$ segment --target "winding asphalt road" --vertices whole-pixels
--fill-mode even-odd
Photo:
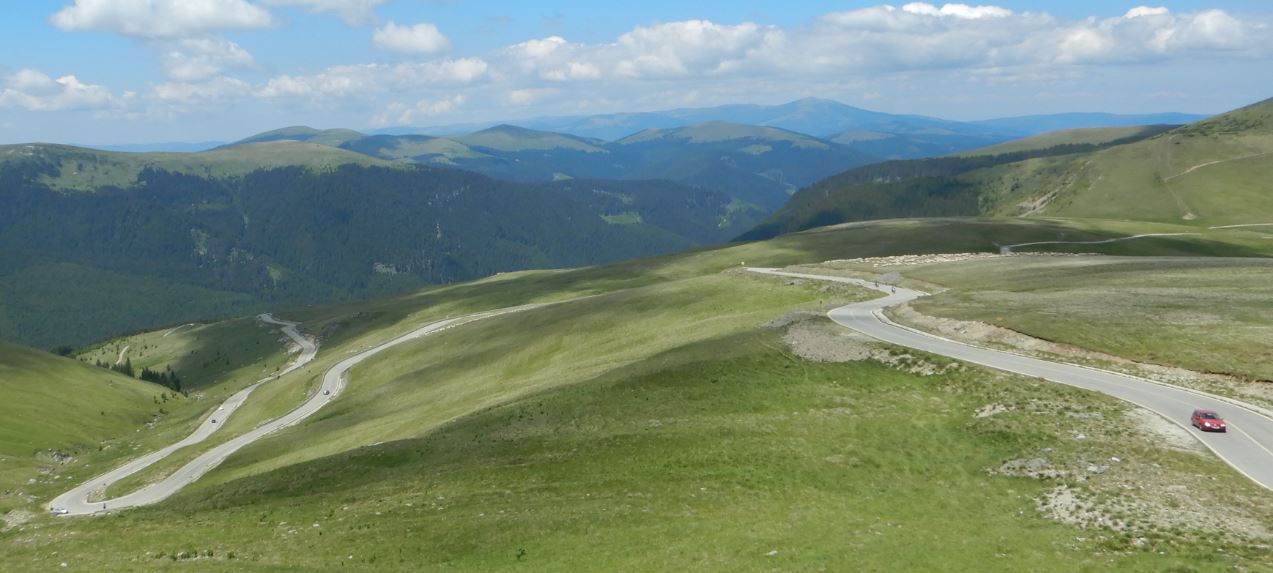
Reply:
[[[245,402],[249,394],[258,386],[295,370],[312,361],[318,350],[317,345],[297,332],[297,323],[277,320],[268,314],[260,315],[261,320],[281,326],[284,333],[302,347],[302,354],[286,369],[233,394],[186,439],[136,459],[97,477],[59,496],[48,504],[50,511],[57,509],[59,515],[74,516],[89,515],[155,503],[167,498],[216,467],[236,451],[279,430],[296,424],[317,412],[340,394],[346,386],[346,374],[353,367],[369,358],[394,346],[473,321],[535,308],[542,305],[533,304],[479,313],[433,322],[338,362],[325,373],[319,390],[309,399],[293,410],[210,449],[162,480],[120,497],[102,501],[90,502],[89,497],[117,482],[150,466],[180,449],[203,441],[224,424],[226,419]]]
[[[789,272],[763,268],[748,268],[753,272],[777,276],[846,283],[882,291],[887,296],[834,309],[827,314],[834,322],[888,343],[936,354],[996,369],[1104,393],[1150,410],[1185,428],[1227,463],[1260,485],[1273,490],[1273,412],[1231,399],[1098,369],[1043,360],[1008,352],[979,347],[954,341],[896,324],[883,315],[883,309],[908,302],[928,293],[898,287],[878,286],[868,281],[850,278]],[[1192,428],[1188,422],[1193,409],[1217,410],[1228,423],[1229,433],[1203,433]]]
[[[278,320],[267,313],[257,317],[264,322],[281,326],[283,333],[302,348],[301,354],[286,368],[249,386],[230,396],[219,408],[204,419],[191,435],[178,442],[130,461],[59,496],[49,503],[49,509],[60,508],[66,511],[65,515],[87,515],[111,509],[117,509],[150,503],[163,499],[211,469],[233,449],[218,458],[209,455],[227,446],[219,446],[183,467],[166,479],[119,498],[94,502],[88,501],[91,496],[105,490],[109,486],[154,464],[181,449],[204,441],[220,428],[257,387],[302,367],[314,359],[318,349],[317,345],[299,333],[295,322]]]
[[[1131,236],[1089,241],[1045,241],[1031,242],[1000,246],[1000,254],[1011,254],[1015,248],[1029,246],[1063,244],[1090,245],[1106,244],[1142,238],[1155,237],[1164,237],[1190,235],[1198,235],[1202,233],[1185,233],[1154,233],[1140,234]]]

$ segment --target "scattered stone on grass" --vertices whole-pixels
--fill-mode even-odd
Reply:
[[[1129,426],[1145,436],[1150,441],[1170,449],[1202,455],[1207,455],[1208,451],[1197,439],[1184,428],[1151,411],[1141,408],[1130,408],[1124,416],[1130,421]]]
[[[1026,477],[1036,479],[1058,479],[1070,477],[1073,473],[1062,468],[1053,467],[1045,458],[1030,458],[1028,459],[1016,459],[1005,462],[999,467],[989,472],[993,474],[1012,477]]]
[[[15,509],[3,514],[4,529],[18,527],[25,524],[37,515],[33,512],[19,509]]]
[[[977,410],[974,414],[974,418],[986,418],[1010,411],[1012,409],[1002,404],[987,404]]]

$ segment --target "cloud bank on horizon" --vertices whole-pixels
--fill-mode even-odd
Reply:
[[[560,33],[515,40],[479,53],[466,51],[466,40],[429,21],[395,21],[377,16],[384,0],[76,0],[47,15],[47,23],[63,34],[103,33],[142,45],[162,74],[137,86],[87,82],[81,70],[44,70],[9,61],[0,68],[0,119],[11,125],[16,114],[77,114],[105,122],[181,121],[184,116],[228,113],[249,106],[294,114],[296,124],[315,117],[338,118],[352,126],[412,125],[548,114],[595,113],[762,100],[784,101],[810,95],[865,101],[954,102],[988,90],[1036,98],[1055,92],[1083,93],[1083,84],[1110,80],[1112,70],[1133,80],[1222,65],[1264,67],[1273,55],[1273,36],[1268,15],[1234,13],[1221,7],[1181,12],[1155,6],[1138,6],[1118,15],[1075,19],[993,5],[913,2],[901,5],[879,4],[817,14],[801,24],[784,26],[751,21],[727,23],[704,18],[638,24],[606,41],[575,41]],[[254,54],[235,39],[271,33],[324,17],[367,39],[373,57],[362,63],[320,63],[311,70],[280,70],[267,54]],[[1145,84],[1139,98],[1187,91],[1184,78]],[[975,105],[965,104],[963,114],[976,114]]]

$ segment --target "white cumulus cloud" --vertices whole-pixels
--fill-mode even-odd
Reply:
[[[1150,16],[1165,15],[1170,13],[1169,9],[1165,7],[1157,7],[1139,6],[1131,9],[1125,13],[1124,18],[1134,18],[1142,16]]]
[[[374,8],[383,3],[384,0],[264,0],[268,4],[273,5],[305,7],[312,12],[333,12],[337,14],[347,23],[351,25],[364,25],[374,21]]]
[[[451,41],[444,35],[432,23],[421,23],[409,26],[400,26],[391,20],[384,26],[375,30],[373,34],[373,44],[380,48],[397,52],[416,54],[435,54],[448,51],[451,47]]]
[[[154,50],[168,77],[144,91],[143,103],[190,110],[236,101],[254,101],[263,106],[351,111],[382,124],[503,113],[517,105],[522,113],[575,113],[819,95],[872,93],[892,103],[899,94],[913,94],[948,84],[1034,86],[1078,85],[1102,66],[1174,62],[1223,61],[1263,62],[1273,55],[1273,21],[1266,16],[1211,10],[1180,12],[1152,5],[1136,6],[1111,17],[1063,18],[1040,11],[1017,11],[991,4],[921,1],[884,4],[823,13],[798,26],[694,19],[639,25],[607,38],[583,42],[559,34],[510,43],[489,53],[442,56],[464,48],[459,38],[448,38],[433,23],[380,22],[367,30],[376,48],[401,53],[433,56],[426,61],[380,62],[332,65],[315,72],[282,71],[250,83],[226,76],[235,70],[258,70],[275,65],[218,34],[223,30],[268,27],[278,23],[262,6],[288,6],[336,15],[350,23],[372,24],[382,0],[62,0],[65,6],[49,20],[63,30],[102,30],[133,38]],[[5,107],[28,109],[86,108],[129,104],[131,100],[68,76],[56,79],[30,69],[0,79]]]
[[[250,84],[239,79],[221,76],[198,82],[169,82],[155,86],[149,94],[149,98],[170,104],[202,104],[212,102],[220,102],[236,99],[250,95],[252,88]]]
[[[214,37],[193,38],[167,43],[161,46],[163,64],[169,77],[175,81],[184,82],[203,80],[217,75],[227,69],[243,69],[252,67],[255,63],[252,55],[232,41]]]
[[[216,30],[269,27],[274,23],[269,11],[243,0],[77,0],[50,16],[50,23],[64,31],[101,30],[133,38],[170,38],[202,34]]]
[[[66,75],[55,79],[37,70],[23,69],[5,78],[5,88],[0,93],[0,108],[18,108],[33,111],[101,110],[120,106],[121,101],[103,86],[83,83],[73,75]]]
[[[467,98],[462,93],[436,99],[422,99],[413,104],[394,102],[388,105],[384,111],[372,117],[371,121],[373,125],[407,125],[426,118],[451,113],[464,104]]]
[[[637,27],[617,38],[613,43],[593,45],[573,43],[559,36],[531,40],[507,47],[501,52],[513,70],[549,81],[595,80],[610,77],[633,79],[654,78],[681,78],[725,74],[746,70],[786,44],[784,32],[776,27],[745,23],[734,25],[719,24],[705,20],[689,20]]]
[[[941,17],[946,16],[967,19],[994,18],[1002,18],[1014,14],[1011,10],[996,6],[974,6],[958,3],[948,3],[938,7],[931,4],[920,2],[913,2],[903,6],[902,10],[909,13]]]
[[[460,58],[434,61],[393,64],[369,64],[332,66],[317,74],[306,76],[283,75],[271,79],[257,93],[262,96],[270,98],[289,97],[305,97],[309,98],[363,96],[387,92],[404,92],[423,88],[464,86],[478,81],[488,75],[488,63],[479,58]]]
[[[553,88],[526,88],[513,90],[508,92],[504,99],[508,104],[521,106],[528,105],[557,94],[560,90]]]

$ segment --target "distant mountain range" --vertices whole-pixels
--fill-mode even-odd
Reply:
[[[885,159],[905,159],[949,154],[1048,131],[1089,127],[1192,123],[1207,116],[1181,113],[1138,115],[1126,115],[1099,113],[1074,113],[1029,116],[969,122],[951,121],[927,116],[876,112],[825,99],[807,98],[780,105],[731,105],[703,108],[686,108],[663,111],[534,118],[520,120],[421,127],[393,127],[374,130],[369,133],[389,135],[423,134],[436,136],[465,134],[502,124],[511,124],[530,129],[555,132],[607,141],[614,141],[648,129],[668,129],[718,121],[780,128],[847,145],[862,152]]]
[[[842,144],[881,159],[908,159],[950,154],[1039,133],[1079,128],[1193,123],[1206,115],[1178,113],[1142,114],[1068,113],[1014,117],[962,122],[909,114],[891,114],[863,109],[826,99],[807,98],[779,105],[738,104],[703,108],[684,108],[661,111],[551,117],[418,127],[400,126],[366,130],[366,135],[391,135],[462,136],[504,125],[609,142],[618,140],[648,129],[671,129],[711,122],[722,122],[779,128]],[[157,151],[194,152],[207,150],[226,144],[222,142],[172,143],[83,146],[102,150],[140,152]]]
[[[776,210],[799,188],[839,172],[877,161],[877,157],[844,145],[779,128],[721,122],[708,122],[682,127],[644,130],[613,142],[503,124],[461,136],[438,137],[423,135],[367,135],[347,129],[319,130],[306,127],[290,127],[258,134],[221,149],[229,150],[264,142],[295,141],[352,151],[378,159],[464,169],[511,181],[546,182],[576,179],[638,180],[661,179],[726,193],[743,204],[749,204],[766,213]]]

